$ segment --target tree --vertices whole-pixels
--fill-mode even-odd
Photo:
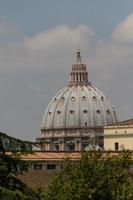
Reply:
[[[21,173],[26,170],[27,170],[28,164],[27,162],[23,161],[16,157],[11,157],[7,155],[3,154],[4,155],[0,155],[0,199],[5,200],[9,200],[7,199],[14,200],[38,200],[40,199],[35,191],[28,186],[28,185],[24,183],[19,179],[18,180],[17,175]]]
[[[0,153],[10,152],[14,153],[19,152],[25,153],[26,152],[31,152],[33,151],[33,147],[39,147],[40,143],[27,141],[18,139],[10,136],[5,133],[0,132]]]
[[[17,178],[17,175],[24,172],[24,171],[28,170],[29,163],[20,159],[20,155],[23,153],[32,153],[32,148],[38,144],[32,142],[26,141],[22,141],[22,140],[11,137],[4,133],[0,133],[0,199],[5,200],[40,200],[39,193],[34,190]],[[8,152],[9,154],[6,153]]]
[[[82,152],[80,163],[68,161],[65,163],[65,167],[63,171],[57,176],[53,182],[48,188],[45,195],[44,195],[46,200],[103,200],[133,200],[133,186],[131,182],[131,175],[129,169],[131,162],[131,157],[129,152],[124,151],[118,156],[111,156],[111,154],[104,155],[100,152],[93,151],[91,152]]]

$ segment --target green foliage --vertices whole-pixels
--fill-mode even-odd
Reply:
[[[5,188],[1,187],[0,188],[0,199],[3,200],[33,200],[33,198],[27,197],[21,193],[19,192],[15,192]]]
[[[24,141],[10,136],[4,133],[0,133],[0,199],[5,200],[39,200],[43,200],[40,196],[39,192],[32,189],[26,184],[24,183],[19,179],[18,179],[17,175],[24,172],[28,170],[29,163],[20,159],[21,154],[32,153],[33,153],[33,147],[37,147],[41,144],[34,142]]]
[[[9,200],[7,199],[14,200],[38,200],[40,199],[38,194],[32,189],[27,185],[24,183],[19,179],[17,177],[18,174],[23,173],[23,171],[27,170],[28,164],[27,162],[21,160],[17,157],[13,157],[5,155],[6,154],[1,154],[0,157],[0,199],[5,200]]]
[[[129,172],[129,167],[131,163],[130,154],[129,152],[123,152],[118,156],[112,156],[109,154],[103,156],[102,152],[92,152],[82,152],[80,163],[76,163],[68,161],[65,164],[65,169],[57,176],[44,195],[46,200],[104,200],[133,200],[133,186],[131,182],[131,176]]]
[[[38,147],[39,145],[39,143],[26,141],[15,138],[8,135],[4,133],[0,132],[0,152],[3,153],[8,152],[6,151],[15,153],[18,152],[23,152],[21,153],[28,152],[32,152],[34,146]]]

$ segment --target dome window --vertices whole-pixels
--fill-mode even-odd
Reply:
[[[62,112],[59,110],[56,112],[59,114]]]
[[[100,110],[96,110],[97,113],[100,113]]]
[[[54,98],[55,102],[57,99],[58,98]]]
[[[86,96],[84,96],[83,95],[82,100],[86,100]]]
[[[75,112],[72,110],[70,110],[71,115],[73,113]]]
[[[62,100],[64,100],[65,99],[62,95]]]
[[[51,114],[51,111],[49,111],[49,114]]]
[[[101,98],[102,102],[104,99],[104,97],[102,95]]]
[[[107,113],[110,114],[110,110],[108,108]]]
[[[71,100],[74,101],[75,99],[75,97],[71,97]]]
[[[93,100],[96,100],[96,96],[93,96]]]
[[[89,111],[85,109],[85,110],[82,111],[85,113],[87,113]]]

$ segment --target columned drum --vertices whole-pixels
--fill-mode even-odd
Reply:
[[[111,103],[105,95],[99,90],[94,86],[91,83],[88,79],[88,74],[87,70],[86,65],[82,63],[81,57],[79,48],[76,52],[77,56],[76,63],[72,65],[72,70],[70,73],[70,82],[54,96],[48,105],[44,114],[42,121],[41,131],[42,137],[37,139],[37,141],[45,142],[41,150],[50,151],[79,151],[89,145],[96,144],[103,148],[103,128],[105,125],[112,124],[117,122],[116,114],[114,109]]]

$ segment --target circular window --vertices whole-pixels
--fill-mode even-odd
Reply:
[[[85,109],[85,110],[82,111],[85,113],[87,113],[89,111]]]
[[[107,113],[110,114],[110,110],[108,108]]]
[[[71,100],[74,101],[75,99],[75,97],[71,97]]]
[[[86,100],[86,96],[84,96],[83,95],[82,100]]]
[[[100,113],[100,110],[96,110],[97,113]]]
[[[56,112],[59,114],[62,112],[59,110]]]
[[[74,113],[74,111],[72,110],[70,110],[70,113]]]
[[[104,97],[102,95],[101,98],[102,102],[104,99]]]

